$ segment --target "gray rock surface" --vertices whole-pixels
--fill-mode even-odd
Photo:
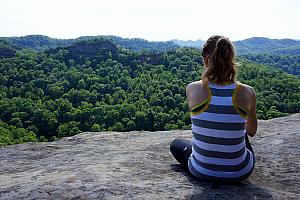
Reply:
[[[266,121],[259,121],[259,129],[257,134],[254,138],[250,138],[257,160],[255,170],[248,180],[240,184],[234,185],[222,185],[196,180],[188,176],[180,167],[169,151],[169,145],[173,138],[191,139],[191,131],[178,130],[174,131],[144,132],[101,132],[95,133],[87,132],[55,142],[47,143],[30,143],[8,146],[0,148],[0,199],[105,199],[236,199],[300,199],[300,168],[299,156],[300,132],[300,114],[295,114],[290,116]]]

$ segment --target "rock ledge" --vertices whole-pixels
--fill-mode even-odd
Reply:
[[[149,132],[143,131],[125,132],[85,132],[72,137],[49,143],[30,143],[8,146],[0,148],[0,199],[130,199],[258,199],[300,199],[300,163],[299,159],[300,131],[300,113],[289,116],[265,121],[259,121],[259,129],[257,134],[254,138],[250,138],[257,160],[255,170],[248,180],[241,184],[235,185],[221,185],[199,181],[189,177],[182,170],[169,152],[169,145],[173,138],[191,139],[191,131],[187,130]]]

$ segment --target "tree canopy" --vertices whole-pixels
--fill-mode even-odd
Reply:
[[[14,57],[0,58],[0,145],[12,144],[33,141],[38,141],[54,140],[61,137],[71,136],[83,131],[117,131],[148,130],[152,131],[178,129],[190,129],[191,123],[185,92],[185,88],[188,83],[199,80],[203,71],[203,66],[200,50],[192,48],[178,48],[160,52],[133,51],[127,48],[118,46],[108,40],[97,39],[88,42],[84,41],[50,50],[42,51],[36,51],[25,49],[17,51]],[[256,63],[239,57],[239,80],[254,87],[257,93],[257,110],[259,119],[268,119],[281,116],[300,111],[300,79],[279,69]]]

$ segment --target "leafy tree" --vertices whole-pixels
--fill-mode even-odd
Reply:
[[[101,131],[101,126],[98,124],[94,124],[92,127],[92,131],[97,132]]]

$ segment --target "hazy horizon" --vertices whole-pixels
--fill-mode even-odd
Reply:
[[[9,36],[1,36],[0,34],[0,37],[21,37],[32,36],[36,36],[40,35],[41,36],[45,36],[54,39],[63,39],[61,40],[67,39],[65,40],[72,39],[76,39],[80,37],[87,37],[85,36],[91,37],[89,36],[93,37],[109,36],[114,36],[123,38],[128,39],[144,39],[150,42],[166,42],[175,40],[186,41],[192,41],[194,42],[199,40],[203,41],[207,41],[206,40],[201,38],[193,40],[189,39],[180,39],[176,38],[168,40],[149,40],[144,38],[120,36],[116,35],[83,35],[78,37],[72,38],[65,38],[51,37],[47,35],[37,34],[28,34],[30,35],[26,35],[14,36],[15,35]],[[254,36],[256,37],[243,38],[245,39],[237,40],[231,40],[234,41],[240,41],[252,38],[260,38],[277,39],[279,40],[284,39],[288,39],[292,40],[299,41],[300,39],[290,38],[272,38],[261,36]]]
[[[52,38],[65,39],[71,39],[86,36],[113,35],[125,38],[140,38],[152,41],[167,41],[176,39],[181,40],[206,40],[209,36],[217,34],[226,36],[234,41],[246,39],[253,37],[266,37],[272,39],[289,39],[300,40],[300,27],[297,25],[300,18],[300,1],[294,0],[288,0],[284,1],[276,0],[269,0],[261,1],[257,0],[247,1],[230,0],[224,1],[219,0],[209,1],[190,0],[184,2],[175,0],[171,1],[145,0],[144,1],[132,0],[123,1],[119,0],[110,0],[98,1],[94,0],[76,1],[66,0],[62,1],[56,0],[49,1],[29,0],[25,1],[21,0],[2,0],[0,3],[0,37],[6,37],[32,35],[44,35]]]

